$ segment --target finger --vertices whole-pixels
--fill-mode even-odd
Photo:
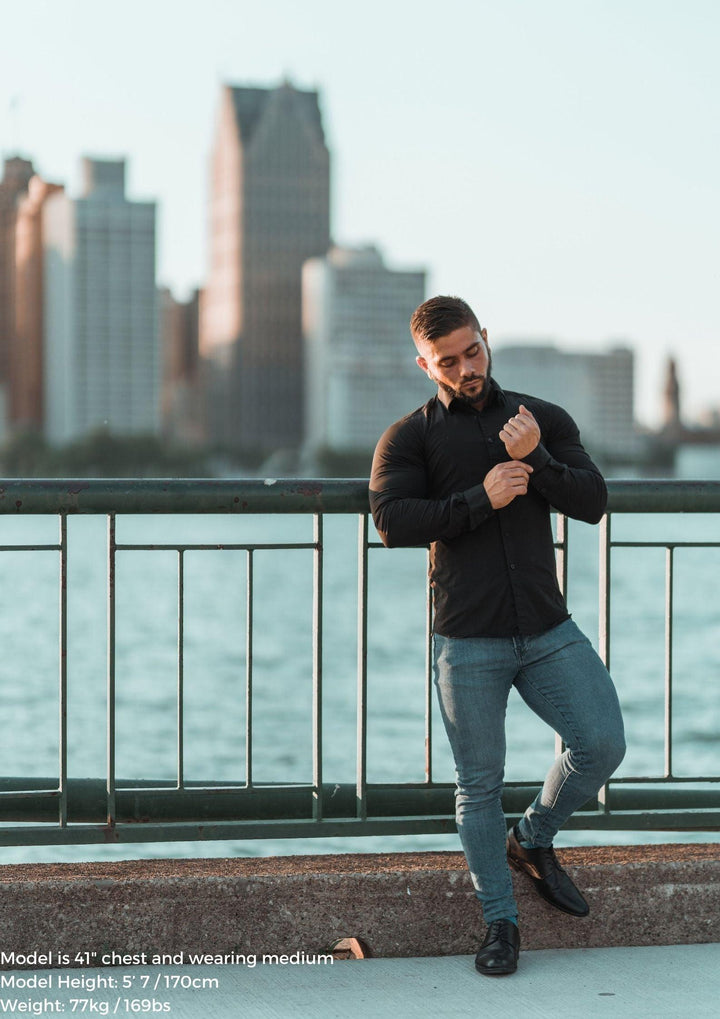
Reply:
[[[523,429],[511,422],[508,422],[499,434],[504,441],[521,438],[525,433]]]
[[[517,415],[507,421],[503,428],[518,434],[526,434],[534,425],[534,421],[528,418]]]
[[[527,419],[532,422],[537,423],[532,412],[527,409],[524,405],[520,405],[519,410],[519,414],[521,414]]]
[[[519,414],[510,419],[508,423],[525,431],[528,429],[533,427],[536,423],[530,412],[525,412],[525,414]]]
[[[497,465],[489,472],[488,477],[497,478],[500,482],[505,483],[516,478],[526,481],[533,469],[531,466],[521,461],[508,461]]]

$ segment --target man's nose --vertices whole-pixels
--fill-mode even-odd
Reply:
[[[475,373],[475,367],[472,361],[468,359],[461,361],[461,367],[460,369],[462,377],[472,377]]]

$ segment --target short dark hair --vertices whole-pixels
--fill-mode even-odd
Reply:
[[[464,326],[471,326],[477,333],[481,332],[481,326],[476,316],[468,304],[459,297],[439,295],[426,301],[415,310],[410,321],[410,331],[415,342],[421,341],[432,342]]]

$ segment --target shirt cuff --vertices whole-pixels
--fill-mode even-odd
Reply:
[[[533,468],[533,471],[538,471],[547,466],[552,459],[551,455],[541,442],[539,443],[532,452],[523,458],[523,461]]]
[[[476,527],[491,515],[493,511],[489,498],[483,484],[481,484],[466,490],[463,494],[469,509],[469,520],[471,528]]]

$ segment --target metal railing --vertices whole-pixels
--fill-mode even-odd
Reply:
[[[430,663],[430,606],[427,602],[427,647],[424,695],[425,733],[425,773],[423,782],[368,782],[368,598],[369,550],[380,547],[368,520],[367,482],[360,480],[250,480],[12,481],[0,485],[0,515],[52,515],[59,520],[58,542],[0,545],[0,552],[55,552],[59,557],[59,764],[56,778],[0,778],[0,845],[67,844],[434,833],[454,832],[454,785],[433,780],[433,697]],[[720,830],[720,775],[674,776],[672,752],[674,551],[680,546],[720,547],[717,541],[613,541],[610,524],[615,514],[699,513],[720,514],[720,482],[614,481],[609,483],[609,510],[600,527],[600,654],[609,663],[613,547],[664,547],[666,551],[665,668],[665,766],[661,775],[615,778],[568,825],[577,828],[644,830]],[[242,782],[191,782],[184,772],[184,594],[186,554],[210,550],[244,552],[246,581],[245,730],[245,774]],[[177,561],[176,775],[173,781],[145,779],[125,782],[116,776],[116,639],[117,555],[128,551],[173,552]],[[312,782],[258,783],[253,774],[253,670],[255,553],[269,550],[306,549],[312,553],[312,734]],[[68,517],[77,514],[104,515],[107,520],[107,768],[102,779],[68,777]],[[356,515],[358,522],[357,752],[354,783],[336,782],[323,768],[323,522],[327,514]],[[116,518],[132,514],[296,514],[313,516],[313,540],[304,542],[162,543],[117,542]],[[535,782],[508,782],[503,796],[507,816],[518,817],[541,786],[540,776]],[[567,520],[558,516],[556,545],[560,583],[567,584],[569,550]]]

